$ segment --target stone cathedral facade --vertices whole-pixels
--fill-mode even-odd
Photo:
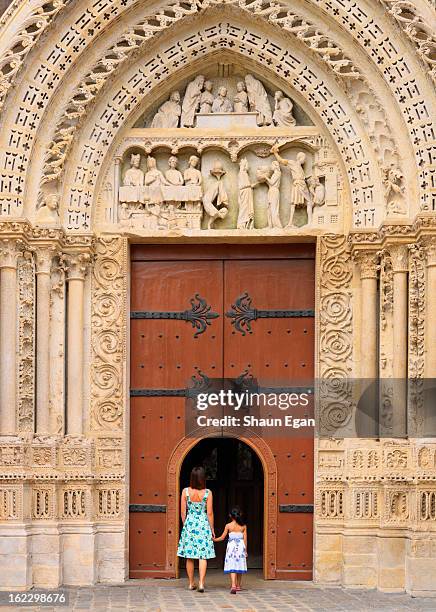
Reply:
[[[132,245],[160,245],[160,249],[193,245],[262,246],[311,244],[315,250],[314,374],[318,381],[340,381],[338,397],[317,403],[317,418],[324,434],[313,443],[313,579],[318,583],[425,594],[436,589],[436,443],[434,439],[434,406],[426,406],[425,381],[436,377],[436,63],[435,11],[430,0],[154,0],[12,0],[0,17],[0,569],[2,587],[14,589],[123,582],[129,575],[129,532],[131,400],[130,278]],[[264,575],[272,579],[279,564],[275,534],[281,520],[274,456],[262,439],[252,444],[265,470]],[[163,575],[175,575],[178,475],[187,446],[183,442],[168,454],[168,482],[159,523],[166,532]],[[380,386],[377,430],[361,436],[359,405],[347,381],[379,379],[386,382]],[[414,380],[411,390],[400,394],[393,381]]]

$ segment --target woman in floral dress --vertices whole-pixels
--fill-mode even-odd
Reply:
[[[207,560],[216,557],[212,538],[215,538],[212,492],[205,487],[205,473],[203,467],[194,467],[191,472],[190,481],[190,486],[183,490],[181,498],[181,514],[183,527],[179,542],[177,555],[186,559],[186,569],[189,581],[189,589],[194,591],[197,587],[194,581],[194,560],[199,559],[199,577],[198,592],[203,593],[207,566]]]

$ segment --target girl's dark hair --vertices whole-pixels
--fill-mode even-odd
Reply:
[[[245,521],[244,521],[242,512],[238,506],[234,506],[236,507],[233,507],[229,514],[229,517],[236,521],[237,524],[241,526],[245,526]]]
[[[205,471],[203,467],[199,466],[200,467],[194,467],[191,472],[190,479],[190,488],[200,490],[207,488],[206,487]]]

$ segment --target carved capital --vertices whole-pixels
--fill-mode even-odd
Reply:
[[[17,269],[17,261],[19,256],[22,255],[23,249],[23,244],[21,240],[8,239],[0,240],[0,268],[10,268]]]
[[[53,258],[56,251],[55,246],[49,247],[44,247],[36,249],[35,253],[36,265],[36,274],[44,274],[49,275],[50,273]]]
[[[379,253],[374,251],[356,251],[354,255],[355,259],[358,264],[360,268],[360,275],[361,279],[377,279],[379,266],[378,264],[379,260]]]
[[[84,280],[88,266],[90,262],[91,258],[90,254],[85,252],[86,253],[69,253],[61,255],[61,261],[64,269],[66,273],[67,281],[76,280]]]
[[[436,236],[424,236],[421,240],[426,260],[427,267],[431,267],[436,266]]]
[[[396,244],[392,245],[388,245],[387,249],[391,257],[392,265],[392,269],[394,273],[407,272],[409,267],[408,263],[408,254],[409,256],[407,245],[403,244]]]

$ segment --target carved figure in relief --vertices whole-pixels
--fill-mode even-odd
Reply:
[[[234,98],[233,102],[234,112],[240,113],[244,113],[248,112],[249,108],[248,93],[247,95],[245,83],[241,81],[237,83],[236,89],[237,87],[237,92]]]
[[[246,158],[241,158],[239,165],[238,184],[238,203],[239,207],[237,223],[237,229],[252,229],[254,226],[254,208],[253,189],[248,172],[248,162]]]
[[[207,229],[211,229],[213,224],[216,219],[222,219],[227,215],[229,202],[227,193],[222,179],[226,173],[220,161],[216,159],[210,171],[210,175],[216,180],[208,188],[205,193],[203,199],[203,205],[205,212],[208,216]]]
[[[198,75],[192,82],[188,84],[182,104],[181,125],[183,127],[194,127],[195,113],[198,111],[200,103],[200,97],[203,90],[205,79],[204,75]]]
[[[200,113],[209,114],[212,112],[212,106],[214,102],[214,97],[212,93],[213,85],[212,81],[206,81],[204,85],[204,90],[200,96]]]
[[[307,179],[308,188],[312,196],[314,206],[322,206],[325,202],[325,187],[318,176],[312,176]]]
[[[272,113],[267,93],[262,83],[251,75],[246,75],[245,80],[250,108],[249,109],[258,113],[257,122],[259,126],[268,125],[272,124]]]
[[[285,97],[282,91],[276,91],[275,94],[275,108],[274,112],[273,117],[274,124],[278,126],[291,127],[296,125],[296,121],[292,113],[293,105],[292,101],[289,98]]]
[[[228,113],[233,112],[233,106],[230,100],[227,95],[227,88],[223,86],[218,89],[218,96],[214,100],[212,107],[212,113]]]
[[[385,193],[386,209],[388,214],[406,214],[406,211],[404,207],[404,194],[405,190],[403,184],[403,173],[397,168],[391,165],[391,167],[383,169],[383,183],[385,187]]]
[[[164,200],[162,192],[162,186],[169,185],[165,177],[160,170],[157,169],[155,157],[148,156],[147,161],[147,167],[148,169],[144,179],[145,186],[148,187],[148,196],[147,200],[152,204],[161,204]]]
[[[130,161],[130,168],[126,172],[124,176],[123,185],[126,186],[135,186],[135,187],[144,185],[144,172],[140,168],[141,158],[141,154],[132,154]]]
[[[310,192],[306,183],[306,177],[304,167],[306,156],[302,151],[297,154],[296,161],[282,158],[278,153],[278,146],[274,145],[271,150],[279,163],[290,168],[293,180],[291,195],[291,209],[289,221],[286,228],[295,227],[293,223],[293,219],[296,207],[304,206],[307,208],[308,224],[310,225],[312,221],[313,203],[312,195]]]
[[[183,174],[177,169],[178,160],[176,156],[170,156],[168,160],[168,164],[169,168],[165,173],[165,178],[170,185],[176,186],[180,186],[184,184]]]
[[[200,172],[197,167],[199,162],[199,158],[193,154],[189,159],[188,166],[184,173],[184,177],[185,185],[200,186],[202,185],[202,176]]]
[[[59,221],[59,215],[58,211],[59,201],[59,196],[56,194],[50,194],[45,197],[44,204],[39,208],[36,214],[36,223],[41,224],[57,224]]]
[[[281,174],[280,165],[277,161],[273,161],[270,168],[259,167],[257,176],[260,182],[268,183],[268,228],[282,228],[279,212],[280,202],[280,192]]]
[[[153,128],[178,128],[180,117],[182,111],[180,101],[181,103],[180,93],[176,91],[171,93],[170,98],[167,102],[163,103],[156,113],[152,121],[151,126]]]

